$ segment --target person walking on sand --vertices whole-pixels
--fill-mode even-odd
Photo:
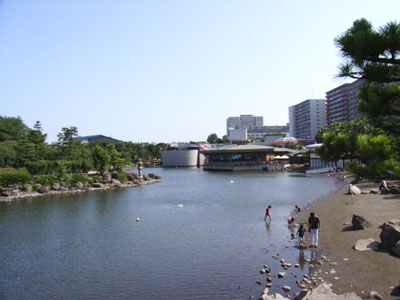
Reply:
[[[311,243],[310,248],[314,247],[317,248],[318,246],[318,235],[320,228],[320,221],[318,216],[316,216],[314,212],[311,212],[308,221],[308,227],[310,234]]]
[[[271,219],[270,213],[271,209],[271,205],[269,205],[266,209],[266,211],[264,219],[265,221],[267,217],[269,217],[269,221],[271,221],[272,217]]]

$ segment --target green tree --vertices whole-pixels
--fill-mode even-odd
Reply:
[[[117,171],[121,170],[124,165],[125,161],[122,157],[122,156],[116,149],[114,144],[108,144],[106,147],[106,151],[109,157],[110,167],[112,171]]]
[[[14,118],[16,117],[12,117],[0,116],[0,142],[7,140],[19,140],[26,137],[29,131],[29,129],[23,122],[20,117]]]
[[[102,173],[103,173],[108,170],[110,162],[110,157],[106,150],[97,144],[92,150],[92,153],[93,165],[97,172]]]
[[[345,61],[339,68],[340,70],[339,76],[365,80],[365,85],[360,88],[360,110],[364,112],[370,117],[395,115],[400,117],[400,24],[396,22],[390,22],[376,30],[366,19],[359,19],[354,22],[352,27],[335,39],[336,44],[340,49]]]

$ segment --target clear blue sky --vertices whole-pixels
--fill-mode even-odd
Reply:
[[[210,133],[225,134],[226,117],[244,114],[263,116],[265,125],[286,124],[288,120],[288,107],[310,98],[325,98],[325,92],[343,83],[343,79],[334,78],[342,58],[332,40],[352,25],[353,20],[364,17],[378,27],[390,21],[399,21],[400,0],[303,1],[209,0],[145,0],[141,1],[127,0],[0,0],[0,116],[20,116],[29,127],[33,127],[36,120],[40,120],[50,143],[55,140],[62,127],[77,126],[80,135],[102,134],[127,141],[148,142],[194,141],[205,140]]]

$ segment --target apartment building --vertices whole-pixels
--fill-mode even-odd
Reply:
[[[325,127],[326,123],[325,99],[309,99],[297,104],[289,107],[289,134],[293,137],[300,139],[313,139],[321,127]]]
[[[231,117],[227,118],[227,134],[230,127],[231,128],[235,128],[237,127],[249,129],[249,128],[254,127],[263,126],[263,117],[259,116],[249,115],[241,115],[238,117]]]
[[[334,122],[347,122],[352,121],[363,115],[358,109],[358,88],[364,84],[364,80],[357,80],[353,82],[341,85],[327,92],[326,93],[326,117],[328,126]]]

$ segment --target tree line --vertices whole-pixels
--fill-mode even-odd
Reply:
[[[29,128],[19,117],[14,117],[0,116],[0,167],[3,172],[16,172],[18,169],[22,177],[27,174],[34,175],[48,175],[60,179],[70,174],[81,173],[86,173],[92,169],[100,173],[108,171],[121,171],[123,167],[139,161],[150,162],[152,159],[161,157],[161,152],[167,148],[167,144],[161,143],[142,143],[122,142],[114,144],[94,143],[83,144],[79,141],[75,139],[78,135],[78,131],[77,127],[64,127],[58,135],[58,139],[56,143],[50,144],[46,143],[47,136],[43,131],[40,121],[36,122],[33,128]]]

